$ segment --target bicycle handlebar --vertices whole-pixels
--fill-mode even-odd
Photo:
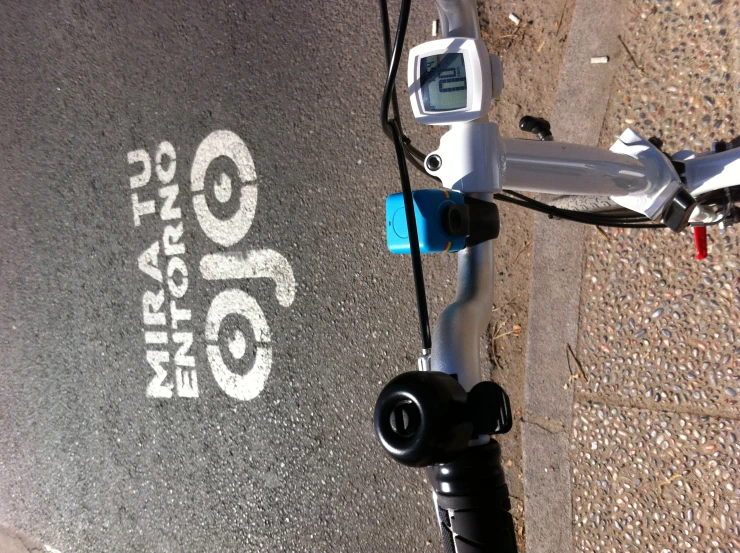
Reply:
[[[498,442],[490,440],[487,444],[469,447],[458,453],[454,460],[428,467],[426,472],[433,489],[438,521],[445,553],[516,553],[517,549],[509,495],[501,460],[501,451]],[[432,352],[432,370],[441,371],[454,376],[467,392],[481,381],[479,346],[480,336],[485,333],[493,303],[493,241],[487,241],[458,253],[458,287],[456,301],[446,308],[435,325]],[[453,36],[475,38],[480,37],[476,3],[469,0],[435,0],[442,25],[443,37]],[[491,202],[492,198],[487,193],[483,199]]]
[[[493,383],[481,383],[479,340],[486,331],[493,303],[493,243],[489,240],[469,247],[458,254],[458,288],[456,300],[441,314],[436,326],[431,351],[431,372],[406,373],[391,381],[379,396],[375,411],[375,431],[387,452],[400,463],[413,466],[427,466],[427,474],[433,488],[438,520],[446,553],[516,553],[516,541],[499,445],[488,435],[508,431],[511,426],[511,411],[505,391]],[[480,38],[476,3],[471,0],[436,0],[444,37]],[[397,64],[397,56],[388,56],[390,68],[383,99],[390,98]],[[402,183],[409,178],[403,161],[405,154],[397,139],[396,146]],[[409,5],[403,2],[398,35],[403,37]],[[482,201],[492,202],[492,194],[487,187],[483,193],[464,192]],[[410,191],[404,202],[408,220],[415,219]],[[384,124],[388,109],[382,109]],[[385,12],[385,1],[381,0],[381,10]],[[430,355],[424,344],[423,355]],[[387,44],[390,33],[385,32]]]

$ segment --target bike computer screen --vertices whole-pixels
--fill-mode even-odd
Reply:
[[[492,95],[492,83],[491,60],[484,41],[480,39],[446,38],[427,42],[412,48],[409,54],[408,77],[409,95],[415,119],[420,123],[434,125],[445,125],[471,121],[486,115],[490,107]]]
[[[420,84],[425,111],[440,112],[466,108],[467,103],[467,83],[464,59],[462,53],[447,53],[447,54],[427,56],[420,60]]]

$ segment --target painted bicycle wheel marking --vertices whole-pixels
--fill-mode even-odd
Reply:
[[[191,201],[199,227],[210,241],[221,251],[203,255],[198,263],[188,263],[180,188],[176,180],[177,151],[169,141],[163,141],[156,147],[153,158],[144,148],[128,152],[126,161],[139,172],[129,178],[129,185],[133,219],[135,228],[159,216],[161,231],[158,238],[138,256],[138,269],[151,279],[149,288],[142,293],[141,303],[145,357],[151,376],[144,394],[151,398],[198,397],[205,378],[200,376],[193,349],[195,329],[188,294],[195,266],[206,281],[229,281],[270,277],[274,281],[276,298],[282,307],[289,307],[295,299],[296,284],[291,265],[285,257],[271,249],[241,251],[235,247],[249,233],[256,211],[258,190],[255,166],[248,148],[238,135],[228,130],[217,130],[208,135],[197,148],[192,163],[190,178]],[[273,340],[266,316],[256,300],[243,287],[221,290],[212,299],[206,314],[203,334],[206,344],[206,356],[214,381],[230,397],[243,401],[255,398],[264,388],[272,367],[273,355]],[[219,346],[223,320],[231,316],[242,318],[252,329],[255,354],[251,368],[244,374],[232,371]],[[213,186],[214,198],[223,205],[238,193],[238,208],[229,218],[222,218],[211,212],[204,192],[208,185]],[[227,158],[235,165],[237,175],[236,184],[224,171],[211,184],[205,181],[212,162],[219,158]],[[245,356],[247,343],[244,335],[238,328],[226,346],[232,358],[237,362]]]

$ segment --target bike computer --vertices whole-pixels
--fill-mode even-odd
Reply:
[[[449,38],[428,42],[415,47],[410,51],[408,72],[409,94],[415,118],[420,123],[432,125],[442,125],[470,121],[486,115],[490,107],[492,92],[492,77],[490,57],[484,42],[479,39]]]

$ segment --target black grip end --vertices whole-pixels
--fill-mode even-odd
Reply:
[[[487,445],[469,448],[455,461],[428,468],[427,474],[436,493],[438,514],[443,543],[447,553],[517,553],[516,539],[509,495],[501,462],[500,448],[497,442],[491,441]]]

